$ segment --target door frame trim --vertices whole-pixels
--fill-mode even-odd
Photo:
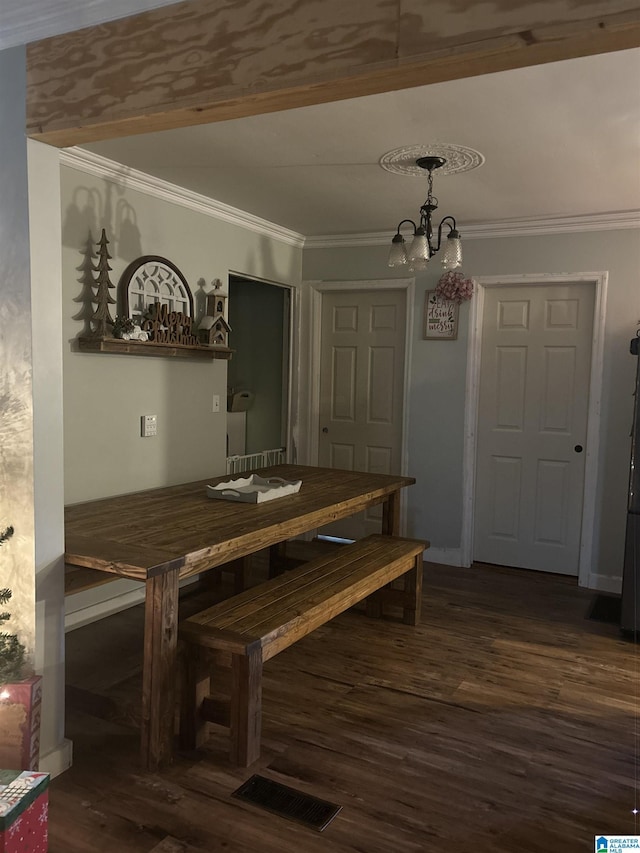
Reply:
[[[408,443],[413,330],[414,324],[415,278],[398,279],[349,280],[335,280],[309,281],[310,304],[310,342],[307,381],[307,386],[310,390],[308,403],[307,432],[307,447],[309,451],[309,464],[318,466],[319,444],[318,435],[319,425],[320,389],[319,385],[321,336],[322,300],[324,293],[339,291],[347,292],[352,291],[406,290],[406,308],[402,426],[401,443],[401,475],[408,476]],[[401,526],[404,533],[405,515],[403,511]]]
[[[579,555],[578,586],[588,587],[593,576],[593,540],[595,535],[596,499],[600,436],[600,414],[603,376],[604,342],[608,273],[604,271],[558,274],[534,274],[476,277],[476,294],[470,306],[465,405],[463,468],[463,503],[461,545],[461,561],[463,566],[470,566],[473,558],[473,530],[475,495],[475,482],[480,373],[481,365],[482,325],[485,293],[487,288],[580,283],[592,283],[595,288],[591,362],[587,419],[587,435],[585,447],[585,470]]]

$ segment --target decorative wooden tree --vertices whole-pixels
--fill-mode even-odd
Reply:
[[[4,632],[0,632],[0,684],[22,679],[25,660],[25,647],[18,639],[17,635]],[[0,591],[0,606],[5,606],[12,596],[11,590],[3,587]],[[0,532],[0,546],[13,536],[14,528],[10,526]],[[0,623],[8,621],[11,615],[7,612],[0,612]]]
[[[95,249],[96,243],[89,231],[84,251],[82,253],[83,259],[81,265],[78,269],[81,274],[79,281],[82,286],[82,290],[74,300],[81,306],[79,310],[72,318],[83,323],[83,328],[80,337],[92,336],[92,326],[94,290],[96,284],[94,279],[96,254]]]
[[[92,302],[97,306],[91,318],[94,325],[93,332],[95,336],[104,337],[108,336],[108,326],[113,327],[114,323],[109,310],[109,305],[117,303],[108,290],[116,288],[109,279],[109,273],[112,269],[109,264],[111,257],[107,248],[109,242],[106,236],[105,228],[103,229],[99,243],[98,264],[94,269],[98,274],[96,280],[97,290]]]

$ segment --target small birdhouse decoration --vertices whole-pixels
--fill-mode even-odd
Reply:
[[[207,294],[206,301],[206,313],[199,325],[198,334],[199,343],[209,346],[228,346],[228,336],[231,329],[225,318],[224,313],[226,297],[216,293]]]

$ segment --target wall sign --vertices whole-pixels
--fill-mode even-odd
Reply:
[[[441,298],[434,289],[425,292],[425,309],[423,339],[457,340],[459,305],[455,302]]]
[[[147,318],[142,321],[141,328],[149,334],[149,339],[157,343],[172,343],[191,346],[198,345],[197,336],[192,333],[192,317],[181,312],[169,311],[166,304],[154,303],[149,306]]]
[[[154,306],[164,305],[168,313],[194,318],[192,294],[185,277],[175,264],[163,257],[148,255],[134,260],[124,271],[119,281],[120,313],[125,317],[129,317],[139,326]]]

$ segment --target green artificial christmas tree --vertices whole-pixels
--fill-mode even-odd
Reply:
[[[25,648],[19,641],[17,635],[0,631],[0,684],[17,681],[23,677],[23,671],[25,655]],[[13,537],[14,528],[10,526],[0,532],[0,546]],[[3,587],[0,591],[0,607],[5,606],[12,596],[11,590]],[[5,622],[10,619],[10,612],[0,612],[0,623]]]

